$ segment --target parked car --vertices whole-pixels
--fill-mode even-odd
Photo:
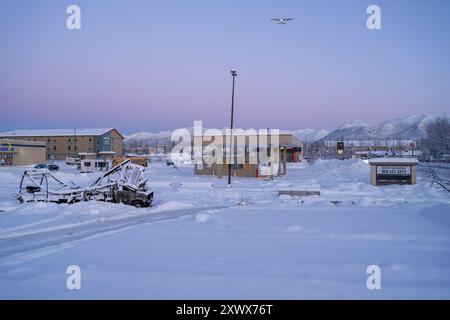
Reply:
[[[59,170],[59,166],[55,164],[49,164],[47,165],[49,170],[51,171],[55,171]]]
[[[54,164],[49,164],[41,163],[43,164],[38,164],[33,168],[38,169],[47,169],[51,171],[55,171],[59,170],[59,166]]]
[[[36,169],[48,169],[48,168],[47,164],[38,164],[33,167]]]

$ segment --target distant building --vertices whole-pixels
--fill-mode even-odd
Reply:
[[[40,142],[44,142],[47,148],[47,159],[64,159],[68,156],[75,157],[80,153],[93,153],[98,154],[102,152],[113,152],[119,156],[123,154],[123,142],[124,136],[117,130],[113,128],[107,128],[103,129],[58,129],[36,130],[18,130],[7,132],[0,132],[0,139],[22,140]]]
[[[385,156],[399,156],[403,157],[410,156],[415,156],[418,154],[415,140],[390,140],[386,139],[384,140],[327,140],[316,146],[316,150],[313,151],[323,158],[337,158],[339,157],[337,145],[342,142],[344,146],[342,158],[367,158]]]
[[[32,141],[27,141],[7,139],[0,139],[0,166],[27,165],[41,163],[46,161],[46,144],[42,142]]]

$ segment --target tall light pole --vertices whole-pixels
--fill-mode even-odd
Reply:
[[[235,78],[237,75],[237,71],[235,70],[231,70],[232,80],[232,94],[231,115],[231,122],[230,129],[231,129],[229,145],[229,151],[230,153],[228,161],[228,186],[231,186],[231,160],[233,156],[234,158],[234,147],[232,151],[233,133],[233,126],[234,106],[234,94],[235,82]]]

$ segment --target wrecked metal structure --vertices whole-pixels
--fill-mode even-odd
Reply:
[[[148,181],[143,177],[144,167],[134,164],[127,160],[116,166],[99,177],[93,182],[83,187],[70,183],[66,183],[58,179],[49,170],[26,170],[22,177],[17,198],[21,203],[38,201],[43,202],[70,203],[93,200],[117,203],[122,203],[138,207],[147,207],[151,205],[153,198],[153,192],[147,183]]]

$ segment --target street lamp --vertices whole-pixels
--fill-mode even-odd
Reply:
[[[232,94],[231,115],[231,123],[230,127],[231,131],[229,145],[229,152],[230,152],[228,164],[228,185],[230,188],[231,184],[231,163],[232,155],[234,158],[234,148],[233,150],[231,149],[232,145],[233,137],[233,126],[234,106],[234,94],[235,82],[235,78],[237,75],[237,71],[235,70],[231,70],[232,80]]]

